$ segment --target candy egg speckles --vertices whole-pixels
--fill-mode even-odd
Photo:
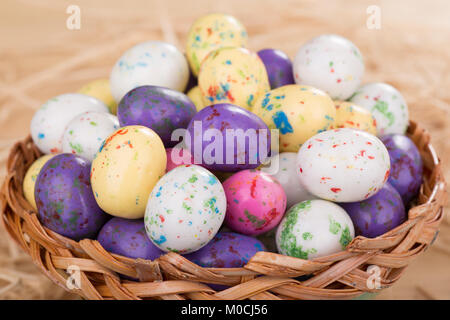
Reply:
[[[197,111],[198,111],[202,110],[205,106],[205,105],[203,101],[203,97],[199,87],[197,86],[196,86],[189,90],[189,91],[187,94],[188,98],[189,97],[196,107]]]
[[[258,51],[258,55],[264,63],[269,79],[271,90],[285,85],[294,84],[293,71],[292,63],[287,55],[283,52],[279,50],[273,49],[265,49]]]
[[[286,214],[277,229],[276,240],[278,251],[282,254],[308,260],[340,252],[344,250],[354,237],[354,226],[348,214],[338,205],[328,201],[322,200],[307,200],[294,205]]]
[[[110,86],[109,79],[99,79],[90,82],[83,86],[78,92],[98,99],[104,103],[109,109],[110,113],[116,114],[117,110],[117,103],[112,96]]]
[[[299,150],[297,158],[297,173],[301,183],[306,187],[309,192],[316,196],[327,200],[341,202],[352,202],[364,200],[377,193],[389,177],[390,161],[388,152],[382,142],[376,137],[366,132],[347,128],[326,131],[311,137]]]
[[[106,139],[92,163],[91,176],[91,181],[96,200],[101,208],[109,214],[120,217],[134,219],[143,217],[148,197],[158,179],[164,175],[167,161],[164,146],[161,140],[153,130],[142,126],[127,126],[117,130]]]
[[[296,55],[293,64],[295,80],[297,84],[308,85],[321,89],[328,93],[332,99],[339,100],[347,100],[356,90],[361,82],[364,71],[364,65],[361,53],[357,47],[349,40],[340,36],[331,34],[326,34],[314,38],[301,46]]]
[[[28,169],[25,175],[23,182],[23,190],[25,198],[32,206],[36,211],[37,209],[34,193],[35,191],[35,185],[37,177],[42,168],[48,160],[50,160],[54,155],[50,153],[49,155],[45,155],[38,158],[33,163]]]
[[[371,134],[376,135],[376,121],[372,114],[367,110],[351,102],[343,101],[334,101],[336,109],[336,117],[335,122],[331,129],[336,128],[351,128],[365,131]]]

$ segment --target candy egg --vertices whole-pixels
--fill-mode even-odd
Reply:
[[[391,165],[391,169],[388,181],[399,193],[406,205],[416,196],[422,183],[423,163],[419,152],[416,146],[412,140],[404,135],[395,134],[393,135],[388,135],[380,138],[385,145],[389,153]]]
[[[190,164],[194,164],[194,159],[190,152],[186,149],[185,148],[173,147],[175,148],[170,148],[166,149],[167,163],[166,168],[166,172],[170,171],[176,167],[181,165]]]
[[[59,234],[75,240],[95,237],[97,233],[107,220],[107,216],[96,203],[89,178],[90,165],[88,161],[83,158],[76,155],[63,153],[55,156],[49,160],[45,164],[42,168],[36,180],[35,191],[35,196],[38,212],[39,219],[44,226]]]
[[[287,55],[283,52],[279,50],[273,49],[264,49],[257,52],[258,55],[264,63],[268,76],[271,88],[274,89],[285,85],[294,84],[293,71],[292,63]]]
[[[139,259],[137,258],[152,260],[156,259],[164,252],[154,245],[147,236],[145,231],[145,227],[143,219],[132,220],[115,217],[107,222],[102,228],[99,233],[97,239],[104,249],[110,252],[134,259]]]
[[[225,219],[225,224],[231,229],[237,232],[248,235],[259,235],[272,229],[279,223],[282,218],[286,208],[286,195],[281,185],[271,176],[263,172],[256,170],[244,170],[236,173],[225,181],[223,184],[227,199],[227,211]]]
[[[374,136],[366,132],[347,128],[326,131],[318,134],[309,139],[299,150],[297,158],[297,173],[300,181],[311,194],[327,200],[341,202],[352,202],[364,200],[377,193],[388,179],[390,166],[389,154],[382,142]]]
[[[232,103],[248,110],[258,98],[270,89],[270,85],[265,67],[260,58],[255,54],[243,48],[230,47],[226,47],[211,52],[204,60],[201,67],[198,78],[199,87],[202,93],[204,104],[208,105],[220,103]]]
[[[347,100],[356,90],[361,82],[364,71],[364,63],[359,49],[349,40],[340,36],[331,34],[326,34],[314,38],[300,47],[294,59],[293,66],[295,80],[297,84],[308,85],[318,88],[326,92],[335,100]]]
[[[31,133],[33,141],[40,150],[44,153],[57,153],[62,151],[62,141],[65,129],[69,122],[76,116],[87,111],[108,112],[108,107],[101,101],[93,97],[78,93],[61,94],[45,102],[34,115],[31,122]]]
[[[277,229],[276,240],[278,251],[282,254],[308,260],[314,259],[343,251],[355,236],[353,223],[346,211],[336,204],[325,200],[307,200],[294,205],[285,215]]]
[[[164,87],[183,92],[188,82],[189,76],[189,68],[185,56],[176,47],[171,44],[159,41],[148,41],[136,45],[125,52],[116,63],[113,68],[110,77],[111,91],[115,101],[119,102],[126,93],[137,87],[145,85],[152,85]]]
[[[86,95],[94,97],[98,99],[104,103],[109,109],[110,113],[116,114],[117,110],[117,103],[112,96],[110,86],[109,79],[98,79],[88,83],[81,88],[78,92]]]
[[[367,110],[351,102],[343,101],[334,101],[336,109],[336,117],[334,125],[332,125],[330,129],[339,128],[351,128],[365,131],[371,134],[376,135],[376,121],[372,114]]]
[[[390,134],[405,134],[407,128],[409,124],[409,111],[405,100],[398,90],[390,85],[383,83],[369,83],[360,87],[352,97],[350,101],[362,107],[371,112],[376,120],[377,126],[377,132],[378,136]]]
[[[103,210],[112,215],[124,218],[135,219],[144,217],[147,200],[149,195],[159,178],[164,175],[167,161],[164,146],[161,140],[153,130],[142,126],[127,126],[117,130],[106,139],[92,163],[91,176],[92,187],[98,204]]]
[[[62,147],[63,152],[68,153],[73,153],[81,156],[90,161],[92,161],[103,142],[109,135],[119,128],[119,122],[116,116],[108,113],[94,112],[86,112],[77,116],[70,121],[66,128],[63,136]]]
[[[198,86],[194,86],[187,94],[187,95],[191,100],[194,104],[197,110],[198,111],[199,111],[205,107],[205,105],[203,101],[203,97],[199,87]]]
[[[23,191],[25,198],[32,206],[36,211],[37,209],[34,193],[35,193],[35,185],[37,177],[42,168],[48,160],[55,156],[52,154],[44,155],[35,160],[32,164],[28,169],[25,175],[23,182]]]
[[[171,134],[175,129],[187,127],[191,119],[196,112],[196,108],[192,101],[183,93],[162,87],[152,86],[140,86],[128,92],[119,103],[118,110],[118,117],[121,126],[138,125],[142,125],[150,128],[156,132],[162,140],[166,147],[173,147],[178,141],[172,141]]]
[[[270,129],[278,129],[280,136],[280,152],[297,152],[301,145],[308,139],[314,135],[322,131],[328,130],[333,123],[336,116],[336,110],[330,97],[322,91],[308,86],[288,85],[273,90],[260,97],[255,103],[251,111],[258,115],[267,124]]]
[[[209,14],[199,18],[194,22],[189,31],[187,37],[186,50],[187,56],[192,72],[197,76],[199,72],[201,64],[205,57],[212,51],[222,47],[246,47],[248,40],[248,36],[244,27],[237,19],[232,16],[224,14]]]
[[[207,245],[195,252],[186,255],[184,257],[202,267],[213,268],[236,268],[243,267],[257,252],[266,250],[263,244],[255,238],[231,232],[219,232]]]
[[[212,173],[202,167],[195,165],[182,165],[171,170],[160,179],[152,191],[148,200],[145,216],[145,224],[147,234],[154,244],[164,251],[175,251],[183,254],[195,251],[207,244],[217,233],[224,219],[226,208],[226,199],[222,185]]]
[[[185,136],[187,149],[194,155],[195,163],[200,164],[209,170],[230,172],[245,169],[256,168],[268,156],[271,144],[270,136],[270,132],[266,124],[254,114],[244,109],[234,105],[228,104],[216,104],[203,109],[194,116],[189,124],[186,132],[190,134]],[[213,141],[210,140],[214,137]]]
[[[345,203],[341,204],[341,205],[349,215],[355,227],[356,235],[361,235],[365,237],[373,238],[383,234],[403,223],[406,219],[406,212],[401,198],[398,192],[388,183],[386,183],[377,194],[368,199],[359,202]]]

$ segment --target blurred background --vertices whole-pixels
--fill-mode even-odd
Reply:
[[[146,40],[161,40],[169,42],[184,50],[186,36],[190,26],[196,18],[206,13],[221,12],[234,15],[246,26],[249,36],[249,49],[256,51],[263,48],[275,48],[283,50],[292,58],[301,44],[313,37],[323,33],[336,33],[348,38],[358,46],[364,56],[366,68],[364,82],[373,81],[387,82],[398,88],[408,102],[411,118],[417,121],[431,133],[432,143],[441,159],[447,181],[450,181],[450,48],[448,42],[450,38],[450,2],[446,0],[359,1],[271,0],[230,0],[224,1],[198,0],[131,0],[123,1],[101,0],[0,0],[0,181],[3,180],[7,155],[14,142],[29,135],[29,124],[35,110],[48,99],[58,94],[77,91],[84,84],[94,79],[108,77],[113,64],[128,47]],[[450,299],[450,219],[447,215],[441,226],[441,232],[434,245],[410,265],[403,276],[393,287],[383,291],[376,299]],[[6,237],[5,233],[0,227],[0,299],[78,299],[52,283],[32,264],[31,259]],[[66,10],[73,5],[78,6],[80,14],[80,29],[69,29],[66,22],[71,15]],[[373,24],[375,8],[379,14],[379,24]]]

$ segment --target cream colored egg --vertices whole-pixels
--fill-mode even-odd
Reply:
[[[336,117],[334,125],[330,128],[352,128],[365,131],[374,135],[376,135],[376,121],[371,112],[351,102],[343,101],[334,101],[336,109]]]
[[[78,92],[86,95],[94,97],[106,104],[112,114],[117,114],[117,103],[113,97],[111,93],[109,79],[98,79],[85,84]]]
[[[42,168],[48,160],[50,160],[55,154],[49,154],[39,157],[41,158],[36,159],[33,163],[28,169],[25,175],[23,182],[23,192],[26,200],[31,204],[33,208],[37,211],[37,207],[36,205],[34,193],[35,189],[35,185],[37,177]]]
[[[189,91],[187,94],[187,96],[191,99],[195,106],[197,110],[198,111],[202,110],[206,106],[203,101],[203,97],[199,87],[197,86],[196,86],[189,90]]]

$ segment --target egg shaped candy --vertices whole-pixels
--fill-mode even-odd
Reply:
[[[108,107],[101,101],[93,97],[78,93],[61,94],[45,102],[34,115],[31,122],[31,133],[33,141],[39,149],[44,153],[57,153],[62,151],[62,141],[65,129],[69,122],[76,116],[87,111],[108,112]]]
[[[140,86],[127,93],[119,103],[118,112],[119,121],[121,126],[138,125],[142,125],[150,128],[156,132],[162,140],[166,147],[173,147],[178,141],[172,141],[171,135],[174,130],[180,128],[186,128],[189,122],[196,112],[196,108],[192,101],[183,93],[163,87],[153,86]]]
[[[116,116],[108,113],[94,112],[87,112],[77,116],[71,120],[67,126],[63,136],[62,147],[63,152],[76,154],[85,158],[91,162],[105,139],[116,130],[119,128],[119,122]]]
[[[222,185],[212,173],[198,165],[182,165],[171,170],[158,181],[149,197],[145,215],[145,224],[147,234],[154,244],[164,251],[174,251],[182,254],[196,251],[208,243],[217,233],[224,219],[226,208],[226,199]]]
[[[116,114],[117,110],[117,103],[114,99],[111,92],[110,86],[109,79],[98,79],[85,84],[78,92],[98,99],[104,103],[109,109],[110,113]]]
[[[185,56],[176,47],[171,44],[159,41],[148,41],[136,45],[125,52],[115,64],[110,75],[110,81],[111,91],[115,101],[119,102],[126,93],[137,87],[145,85],[151,85],[164,87],[183,92],[188,82],[189,76],[189,68]]]
[[[48,155],[44,155],[35,160],[32,164],[28,169],[25,175],[23,182],[23,191],[25,198],[31,205],[36,211],[37,209],[34,193],[35,193],[35,185],[37,177],[42,168],[48,160],[49,160],[55,155],[50,154]]]
[[[185,148],[173,147],[175,148],[170,148],[166,149],[167,163],[166,168],[166,172],[168,172],[178,166],[188,164],[194,164],[194,159],[190,152],[186,149]]]
[[[225,181],[223,184],[227,199],[227,211],[225,219],[226,226],[235,231],[247,235],[258,235],[273,229],[281,220],[286,209],[286,195],[281,185],[271,176],[263,172],[256,170],[244,170],[236,173]]]
[[[343,251],[355,236],[354,226],[346,211],[336,204],[328,201],[318,200],[306,200],[295,205],[289,210],[277,228],[276,239],[277,246],[279,253],[290,256],[308,260],[314,259]]]
[[[230,47],[226,47],[211,52],[204,60],[198,76],[198,84],[203,96],[204,105],[223,103],[232,103],[248,110],[258,98],[270,89],[270,85],[265,67],[260,58],[255,54],[243,48]]]
[[[98,204],[105,211],[114,216],[132,219],[142,218],[144,215],[148,197],[156,183],[165,173],[167,159],[163,143],[156,133],[147,127],[139,126],[127,126],[117,130],[106,139],[92,163],[91,176],[92,187]]]
[[[234,17],[229,15],[216,13],[206,15],[199,18],[194,22],[189,31],[187,37],[186,50],[187,56],[192,72],[197,76],[199,72],[201,63],[210,52],[222,47],[247,47],[248,37],[245,27]]]
[[[79,240],[85,238],[93,238],[107,220],[107,216],[96,203],[92,190],[89,178],[90,168],[89,162],[83,158],[76,155],[63,153],[55,156],[46,162],[42,168],[36,180],[35,191],[35,196],[38,212],[38,218],[44,226],[59,234],[75,240]]]
[[[360,51],[352,42],[345,38],[337,35],[329,34],[325,34],[312,39],[300,47],[294,59],[293,66],[295,80],[297,84],[313,86],[328,93],[333,100],[347,100],[356,90],[361,82],[364,71],[364,63]]]
[[[409,111],[405,100],[398,90],[391,86],[385,83],[370,83],[360,86],[353,97],[349,100],[371,112],[376,120],[377,126],[377,135],[381,136],[389,134],[405,134],[407,128],[409,124]]]
[[[294,84],[295,82],[293,76],[293,68],[292,63],[287,55],[283,52],[279,50],[273,49],[264,49],[257,52],[258,55],[264,63],[268,76],[271,89],[274,89],[285,85]]]
[[[399,193],[406,205],[416,196],[422,183],[423,163],[419,152],[415,144],[410,138],[403,135],[395,134],[381,137],[381,140],[386,147],[389,153],[391,165],[391,169],[388,181]]]
[[[189,90],[189,91],[187,94],[187,95],[191,100],[194,104],[197,110],[198,111],[199,111],[205,107],[205,105],[203,101],[203,97],[199,87],[197,86],[196,86]]]
[[[354,225],[355,229],[356,235],[361,235],[365,237],[372,238],[379,236],[395,228],[406,220],[406,212],[401,198],[398,192],[387,182],[376,195],[360,202],[344,203],[341,205],[349,215]]]
[[[365,131],[371,134],[376,135],[376,121],[372,114],[367,110],[351,102],[343,101],[334,101],[336,109],[336,117],[334,125],[331,126],[331,129],[338,128],[351,128],[359,130]]]
[[[280,137],[280,152],[297,152],[301,145],[312,136],[318,133],[329,129],[334,124],[334,120],[336,116],[336,110],[330,97],[322,91],[308,86],[288,85],[273,90],[260,97],[255,103],[251,111],[257,115],[267,124],[270,129],[278,129]]]
[[[327,200],[339,202],[352,202],[364,200],[377,193],[388,179],[390,167],[390,161],[388,152],[382,142],[371,134],[362,131],[346,128],[326,131],[312,137],[302,146],[297,155],[297,173],[300,181],[311,194]]]

